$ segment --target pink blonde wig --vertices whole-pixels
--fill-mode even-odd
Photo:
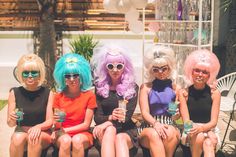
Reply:
[[[197,66],[201,66],[206,68],[209,72],[210,73],[210,77],[207,83],[210,85],[215,81],[217,76],[220,69],[220,64],[218,59],[216,55],[212,52],[208,50],[204,49],[200,50],[197,50],[192,52],[186,59],[184,65],[184,70],[186,78],[191,82],[191,84],[193,83],[192,76],[193,69],[197,67]]]

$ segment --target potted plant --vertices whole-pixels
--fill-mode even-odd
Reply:
[[[87,34],[80,34],[78,38],[74,39],[69,42],[71,47],[71,52],[76,53],[77,53],[83,56],[89,61],[93,54],[93,50],[95,46],[98,46],[96,45],[100,42],[94,40],[93,35]]]

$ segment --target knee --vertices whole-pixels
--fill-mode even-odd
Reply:
[[[209,149],[214,148],[214,144],[213,143],[210,139],[205,139],[207,140],[204,140],[203,144],[203,148]]]
[[[116,128],[112,127],[114,126],[110,126],[106,128],[105,133],[104,131],[103,139],[109,139],[109,141],[115,140],[116,132]]]
[[[215,146],[216,146],[218,142],[218,138],[215,136],[216,137],[211,137],[210,139],[214,147]]]
[[[105,133],[108,134],[116,134],[116,128],[114,126],[110,126],[106,128]]]
[[[63,137],[63,135],[60,139],[60,149],[62,149],[66,150],[71,148],[71,143],[72,141],[70,137],[68,136]]]
[[[203,146],[202,145],[205,139],[204,135],[200,133],[201,134],[199,134],[194,138],[190,139],[195,141],[194,142],[194,144],[199,145]],[[194,139],[195,139],[196,140],[194,140]]]
[[[147,137],[148,138],[150,142],[156,142],[154,143],[160,142],[161,138],[160,137],[155,130],[148,132]]]
[[[23,146],[25,145],[23,144],[25,144],[27,139],[26,138],[25,136],[22,136],[22,134],[14,134],[11,138],[11,144],[16,147]]]
[[[126,143],[125,137],[121,134],[117,134],[116,136],[115,143],[117,145],[125,145]]]
[[[83,138],[79,136],[76,136],[72,138],[72,142],[73,148],[79,149],[83,148],[83,144],[84,142]]]

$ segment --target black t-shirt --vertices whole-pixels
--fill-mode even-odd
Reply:
[[[189,112],[190,118],[193,122],[200,123],[206,123],[210,121],[211,117],[212,100],[211,95],[211,91],[210,87],[206,85],[204,89],[200,90],[195,89],[193,85],[189,87],[189,91],[188,99],[187,103]]]
[[[29,91],[22,87],[16,87],[18,88],[13,88],[15,96],[16,103],[16,107],[19,108],[23,108],[24,115],[23,116],[23,121],[21,121],[21,125],[24,126],[33,126],[41,123],[45,121],[46,117],[46,112],[48,100],[49,95],[50,91],[49,89],[45,87],[41,87],[36,91]]]

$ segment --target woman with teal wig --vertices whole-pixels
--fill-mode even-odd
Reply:
[[[70,155],[80,157],[84,157],[84,150],[92,146],[93,144],[93,137],[89,130],[92,120],[96,106],[96,98],[94,94],[90,89],[92,82],[90,67],[89,63],[81,56],[77,54],[72,53],[68,53],[61,57],[57,62],[55,66],[54,74],[54,78],[57,84],[57,89],[58,93],[55,94],[55,98],[53,103],[54,115],[54,121],[55,127],[60,131],[55,131],[52,136],[55,140],[55,144],[59,149],[59,157],[70,157]]]
[[[57,84],[57,89],[59,92],[64,90],[66,87],[65,81],[65,77],[64,76],[69,73],[79,74],[80,80],[81,85],[80,86],[81,91],[85,91],[91,88],[92,83],[92,79],[90,66],[86,59],[80,55],[73,53],[68,53],[61,57],[56,64],[54,72],[54,78]]]

